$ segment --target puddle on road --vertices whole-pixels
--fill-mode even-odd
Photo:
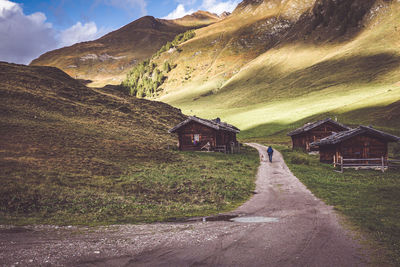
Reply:
[[[271,222],[279,222],[279,218],[271,217],[264,217],[258,216],[254,216],[252,217],[238,217],[230,219],[230,220],[235,222],[250,223],[254,223]]]
[[[173,222],[202,222],[219,221],[229,221],[233,218],[237,217],[237,215],[225,214],[218,214],[218,215],[203,217],[197,217],[180,220],[176,220]]]
[[[223,214],[219,215],[207,217],[202,218],[202,221],[229,221],[238,216],[236,215],[226,215]]]
[[[226,214],[219,214],[217,215],[205,217],[198,217],[181,220],[175,220],[172,222],[205,222],[226,221],[231,222],[250,223],[258,223],[275,222],[279,222],[279,218],[274,217],[254,216],[248,216],[238,217],[238,215]]]

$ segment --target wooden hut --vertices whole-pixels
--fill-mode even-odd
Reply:
[[[234,126],[223,122],[218,118],[211,120],[202,119],[195,116],[191,116],[168,131],[171,133],[177,133],[179,138],[179,150],[200,150],[204,149],[211,150],[230,151],[232,146],[237,146],[238,143],[235,135],[241,131]]]
[[[311,147],[310,144],[328,136],[335,132],[339,132],[349,130],[350,128],[330,118],[311,123],[308,123],[301,127],[287,134],[289,136],[292,138],[292,148],[294,149],[299,148],[297,149],[302,149],[308,152],[314,150],[318,150],[318,147],[316,146]]]
[[[391,135],[373,128],[365,126],[360,126],[357,128],[333,134],[329,136],[311,144],[319,147],[320,159],[321,162],[332,163],[336,159],[344,158],[345,159],[364,159],[379,158],[384,157],[386,160],[388,156],[388,142],[397,142],[400,140],[398,136]]]

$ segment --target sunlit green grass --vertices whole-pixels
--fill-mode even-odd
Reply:
[[[290,99],[274,101],[260,104],[255,104],[240,108],[225,108],[218,106],[211,97],[208,98],[209,104],[199,105],[195,101],[191,104],[179,106],[185,113],[192,115],[209,118],[220,117],[224,120],[240,128],[242,132],[239,136],[244,139],[254,138],[258,138],[270,135],[284,129],[290,129],[301,125],[305,119],[322,118],[329,116],[333,118],[336,116],[340,122],[355,125],[360,123],[369,124],[376,124],[382,127],[388,126],[394,128],[400,125],[400,119],[396,116],[392,116],[390,120],[390,126],[383,118],[391,112],[384,108],[400,98],[400,87],[392,85],[382,86],[371,86],[338,88],[339,87],[331,88]],[[358,116],[351,116],[352,110],[360,110],[365,108],[372,108],[369,112],[358,114]],[[380,108],[381,106],[383,110],[380,114],[374,114],[374,108]],[[268,127],[274,125],[280,125],[280,127]]]

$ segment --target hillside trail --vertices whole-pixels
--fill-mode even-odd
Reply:
[[[263,157],[258,170],[255,195],[236,210],[224,215],[237,216],[234,221],[225,220],[217,221],[198,221],[182,223],[162,223],[142,225],[121,225],[87,229],[71,227],[61,228],[38,227],[25,231],[0,232],[0,259],[5,265],[31,263],[35,265],[104,266],[322,266],[368,266],[368,259],[362,246],[353,238],[354,234],[342,227],[338,215],[328,206],[314,196],[289,170],[279,152],[275,150],[272,164],[267,161],[266,147],[258,144],[247,144],[257,149]]]

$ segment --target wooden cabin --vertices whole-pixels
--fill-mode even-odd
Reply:
[[[202,119],[195,116],[189,116],[187,119],[169,130],[170,133],[177,133],[179,140],[179,149],[182,150],[215,150],[223,149],[228,152],[232,146],[237,146],[238,143],[235,135],[241,131],[234,126],[223,122],[218,118],[211,120]]]
[[[300,149],[304,150],[308,152],[318,150],[318,147],[316,146],[311,147],[310,144],[328,136],[335,132],[340,132],[345,131],[350,129],[350,128],[330,118],[311,123],[308,123],[301,127],[287,134],[289,136],[292,138],[292,149]]]
[[[333,134],[329,136],[311,144],[319,147],[320,159],[321,162],[330,163],[334,162],[334,159],[338,159],[342,157],[345,159],[364,159],[379,158],[384,157],[386,160],[388,156],[388,142],[399,142],[399,137],[377,130],[371,127],[364,126],[360,126],[357,128]]]

